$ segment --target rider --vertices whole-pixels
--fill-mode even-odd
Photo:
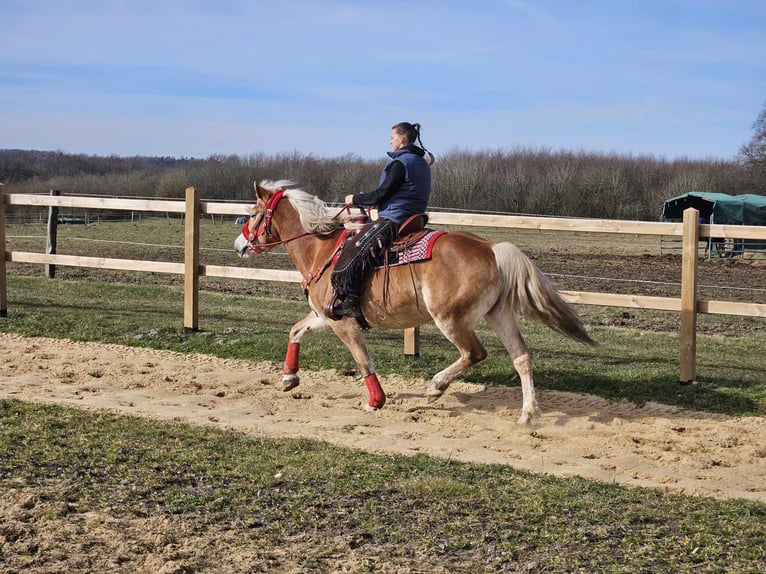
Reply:
[[[337,317],[361,317],[359,295],[365,268],[397,238],[399,226],[412,215],[425,212],[431,191],[431,167],[435,157],[421,144],[419,123],[400,122],[391,128],[390,143],[393,151],[388,152],[389,160],[382,172],[379,186],[373,191],[347,195],[344,202],[346,206],[378,206],[379,219],[366,225],[355,238],[354,243],[359,246],[358,253],[340,268],[336,267],[332,275],[332,284],[342,302],[332,310]]]

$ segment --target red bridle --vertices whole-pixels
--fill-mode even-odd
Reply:
[[[285,191],[280,189],[274,192],[265,204],[264,214],[255,230],[254,234],[250,232],[250,222],[245,223],[242,230],[242,234],[246,238],[251,249],[257,254],[269,251],[279,245],[287,243],[312,234],[311,232],[305,232],[294,237],[286,239],[277,239],[271,231],[272,219],[274,213],[280,200],[283,198]],[[265,238],[265,242],[258,242],[261,237]],[[263,200],[259,199],[258,205],[264,204]]]
[[[273,193],[265,204],[264,214],[256,229],[254,234],[251,233],[249,221],[244,224],[242,231],[243,236],[247,239],[252,249],[256,253],[261,253],[269,250],[284,242],[276,239],[272,233],[271,229],[272,217],[277,205],[284,195],[284,190],[278,190]],[[258,241],[261,237],[265,237],[265,242]],[[263,200],[259,199],[259,204],[264,204]]]
[[[310,232],[305,232],[294,237],[286,239],[277,239],[273,234],[271,230],[272,218],[279,202],[283,198],[285,191],[280,189],[274,192],[265,203],[260,197],[257,205],[265,205],[264,213],[253,234],[250,230],[250,222],[246,222],[242,229],[242,234],[247,241],[251,249],[257,254],[269,251],[279,245],[287,243],[309,235],[314,235]],[[344,210],[348,210],[349,206],[344,206],[333,218],[337,218]],[[265,238],[265,242],[258,242],[261,237]]]

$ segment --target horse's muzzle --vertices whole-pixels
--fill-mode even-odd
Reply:
[[[250,258],[253,253],[252,246],[249,241],[245,238],[243,234],[240,234],[237,238],[234,243],[234,248],[240,258]]]

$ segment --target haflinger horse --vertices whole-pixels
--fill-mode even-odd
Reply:
[[[372,271],[364,281],[361,296],[361,309],[369,326],[399,330],[418,326],[433,320],[444,335],[461,352],[458,360],[432,377],[425,392],[430,401],[441,396],[453,380],[473,365],[486,358],[487,352],[477,337],[474,327],[482,317],[494,328],[510,356],[521,380],[522,408],[519,424],[528,424],[539,412],[534,389],[531,358],[515,318],[523,316],[540,321],[551,328],[585,344],[595,345],[572,307],[564,301],[551,281],[515,246],[506,242],[493,244],[473,234],[465,232],[448,232],[435,241],[430,260]],[[386,398],[366,346],[364,331],[355,318],[328,319],[323,310],[333,293],[330,278],[333,262],[345,226],[352,227],[350,209],[336,212],[317,197],[294,187],[292,181],[255,182],[257,202],[234,245],[239,257],[248,257],[282,244],[304,278],[303,285],[312,311],[291,328],[283,369],[282,390],[287,391],[299,385],[299,348],[304,335],[329,326],[350,351],[367,386],[370,402],[364,407],[372,412],[383,407]]]

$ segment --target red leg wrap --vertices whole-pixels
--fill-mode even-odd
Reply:
[[[385,404],[386,396],[375,373],[373,373],[364,378],[369,394],[369,406],[376,408],[381,408]]]
[[[298,372],[299,368],[299,355],[300,343],[296,342],[288,342],[287,352],[283,368],[283,374],[294,374]]]

